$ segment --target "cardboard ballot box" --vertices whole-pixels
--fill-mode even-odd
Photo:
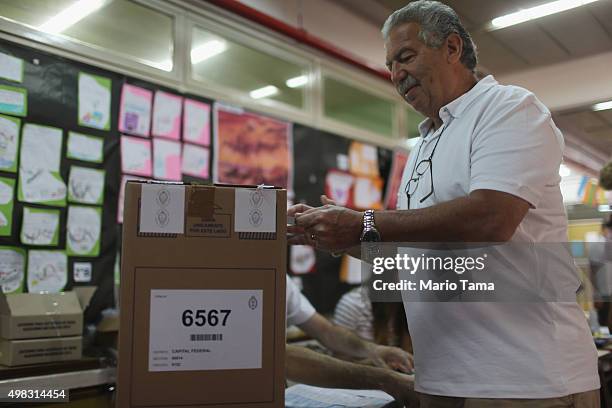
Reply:
[[[284,406],[285,290],[286,255],[286,191],[278,189],[127,182],[125,197],[121,278],[118,380],[118,406],[123,407],[280,407]]]
[[[54,294],[46,293],[42,294],[32,293],[8,294],[0,294],[0,337],[8,340],[71,336],[81,336],[83,328],[83,312],[77,295],[73,292],[64,292]]]
[[[60,361],[77,360],[81,358],[82,354],[82,336],[74,336],[72,337],[56,337],[35,339],[15,340],[10,340],[0,339],[0,364],[8,366],[13,366],[46,363]]]

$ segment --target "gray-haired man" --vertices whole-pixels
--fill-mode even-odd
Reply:
[[[519,242],[524,243],[563,242],[567,240],[567,221],[560,191],[558,170],[562,159],[563,139],[548,110],[532,93],[522,88],[499,85],[491,75],[478,81],[474,73],[477,62],[476,47],[453,10],[439,1],[414,1],[389,16],[382,30],[392,82],[405,101],[428,118],[419,125],[421,139],[405,168],[396,211],[358,212],[331,204],[315,208],[298,204],[287,211],[296,218],[296,226],[289,231],[298,234],[289,242],[310,244],[334,252],[352,249],[362,241],[378,240],[390,242]],[[554,407],[599,408],[597,355],[584,314],[576,302],[504,303],[485,302],[463,303],[415,303],[405,307],[414,350],[416,381],[415,388],[420,394],[421,407],[521,407],[550,408]]]

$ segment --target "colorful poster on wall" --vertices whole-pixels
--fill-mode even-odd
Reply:
[[[111,95],[112,83],[111,79],[103,77],[80,72],[78,82],[78,125],[105,130],[110,130]]]
[[[10,236],[12,232],[13,209],[14,205],[14,192],[15,180],[10,178],[0,177],[0,236]]]
[[[148,177],[152,175],[152,164],[151,141],[139,138],[125,136],[121,136],[121,170],[124,173]]]
[[[374,146],[355,141],[350,144],[349,152],[350,172],[356,175],[371,177],[379,177],[379,171],[377,148]]]
[[[25,117],[27,114],[27,90],[28,89],[10,86],[0,85],[0,113],[4,113],[12,115]]]
[[[23,82],[23,78],[24,64],[22,59],[0,52],[0,77],[8,80],[20,83]]]
[[[384,207],[387,209],[395,210],[397,206],[397,197],[400,187],[403,174],[409,155],[407,151],[401,150],[395,150],[392,161],[392,166],[387,183],[387,188],[385,194],[385,202]]]
[[[152,92],[146,89],[128,84],[123,84],[120,104],[119,125],[119,131],[145,137],[149,137],[151,116]]]
[[[156,91],[154,99],[152,135],[158,137],[163,137],[176,140],[180,140],[182,101],[182,97],[161,91]]]
[[[21,125],[21,120],[7,116],[0,115],[0,170],[15,173],[17,170],[17,155],[19,148],[19,137]]]
[[[52,250],[28,250],[27,275],[27,287],[29,293],[38,293],[42,292],[57,293],[62,291],[67,283],[68,271],[68,265],[66,253],[62,251]]]
[[[349,173],[343,171],[332,169],[327,173],[325,181],[325,194],[339,206],[347,206],[350,200],[352,188],[355,178],[354,176]]]
[[[289,261],[290,271],[294,274],[306,274],[315,272],[316,268],[316,253],[313,247],[305,245],[291,245],[290,248],[290,263]]]
[[[63,134],[61,129],[53,127],[30,124],[24,124],[20,154],[18,199],[23,202],[44,204],[58,206],[66,206],[66,186],[60,174],[60,168]]]
[[[0,283],[3,293],[21,293],[23,290],[26,262],[26,251],[22,248],[6,246],[0,246]]]
[[[154,161],[153,168],[153,174],[155,179],[174,181],[179,181],[182,179],[181,168],[181,143],[173,141],[160,139],[153,139],[153,157]]]
[[[185,143],[183,144],[182,167],[182,174],[188,175],[204,179],[209,179],[210,150],[208,148]]]
[[[382,190],[384,182],[382,178],[376,177],[356,177],[355,180],[353,190],[353,202],[351,207],[361,210],[370,209],[383,209],[382,198]]]
[[[23,244],[37,246],[58,246],[60,223],[60,210],[55,210],[24,207],[23,212],[23,218],[20,239]]]
[[[184,103],[183,130],[183,141],[204,146],[210,146],[210,126],[209,122],[210,114],[210,105],[191,99],[185,99]]]
[[[213,174],[216,182],[234,184],[243,184],[258,185],[263,184],[286,188],[291,195],[292,187],[293,158],[291,132],[292,127],[290,123],[216,104],[214,110],[215,119],[214,146],[215,147]]]

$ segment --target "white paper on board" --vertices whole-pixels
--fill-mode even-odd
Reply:
[[[100,239],[101,231],[101,214],[95,207],[75,206],[70,206],[68,210],[67,233],[67,248],[77,255],[87,255],[91,253]]]
[[[74,132],[70,132],[68,139],[68,147],[67,154],[69,157],[84,161],[99,162],[103,162],[103,139],[101,138],[84,135]]]
[[[23,213],[23,219],[21,235],[21,239],[22,243],[30,245],[51,245],[54,237],[56,237],[59,232],[59,212],[41,212],[25,207]]]
[[[111,90],[98,82],[93,76],[82,73],[79,76],[79,93],[78,104],[79,120],[84,125],[100,129],[104,129],[110,121]]]
[[[76,166],[72,166],[70,170],[68,189],[70,201],[89,204],[101,204],[105,185],[105,173],[103,170],[99,170]]]
[[[0,168],[7,169],[15,165],[17,157],[17,153],[19,138],[19,128],[18,124],[9,119],[0,116]]]
[[[62,130],[58,128],[29,124],[24,125],[23,130],[20,160],[20,167],[27,169],[42,169],[54,172],[59,172],[60,168],[62,141]]]
[[[23,82],[23,60],[19,58],[8,55],[4,53],[0,53],[0,77],[13,81],[18,82]]]
[[[66,254],[61,251],[32,250],[28,251],[27,282],[28,292],[33,293],[47,292],[52,293],[57,293],[64,289],[67,282],[68,267]]]
[[[25,257],[23,253],[9,248],[0,248],[0,284],[4,293],[9,293],[15,291],[22,285],[25,274]]]

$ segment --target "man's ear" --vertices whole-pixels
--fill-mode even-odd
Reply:
[[[463,41],[459,35],[455,33],[451,33],[446,40],[446,44],[447,60],[449,64],[453,64],[460,61],[462,56],[463,48]]]

